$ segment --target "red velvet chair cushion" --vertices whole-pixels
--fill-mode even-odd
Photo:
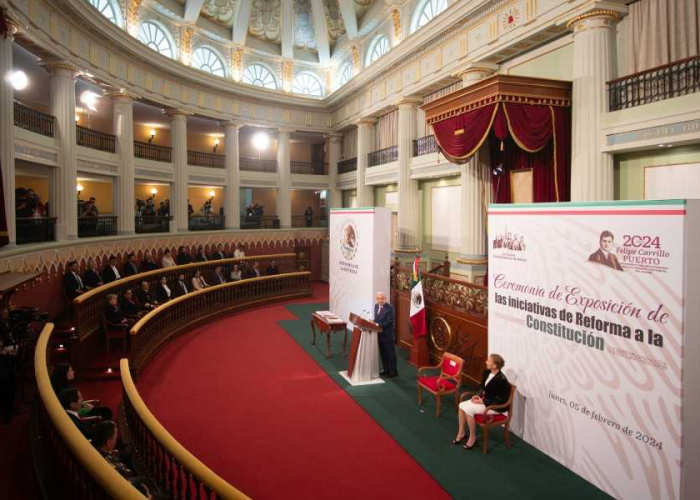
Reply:
[[[489,417],[490,423],[494,423],[501,422],[507,419],[507,415],[503,414],[479,414],[474,416],[477,423],[482,424],[486,423],[487,417]]]
[[[442,363],[442,373],[450,377],[456,377],[461,371],[462,367],[462,363],[456,361],[445,357]]]
[[[434,392],[455,390],[457,385],[455,381],[447,379],[440,379],[440,388],[437,387],[439,377],[435,376],[422,376],[418,378],[418,383]]]

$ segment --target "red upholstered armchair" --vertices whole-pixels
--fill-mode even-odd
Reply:
[[[509,398],[507,402],[501,405],[491,405],[486,408],[486,413],[477,415],[475,417],[476,424],[480,426],[482,432],[483,450],[484,455],[488,452],[488,443],[489,429],[492,427],[504,426],[504,438],[507,449],[512,447],[509,438],[509,427],[513,413],[513,401],[516,390],[516,386],[511,383],[511,390]],[[459,401],[461,402],[476,394],[473,392],[466,392],[460,395]],[[508,409],[507,415],[502,413],[489,415],[488,410]]]
[[[126,346],[128,330],[129,326],[126,324],[117,324],[109,322],[103,315],[103,329],[105,336],[105,340],[106,352],[109,352],[109,348],[110,340],[121,340],[122,344],[122,352],[126,352]]]
[[[461,384],[461,375],[464,362],[462,358],[445,351],[440,365],[429,367],[422,367],[418,369],[418,377],[417,381],[418,395],[418,405],[422,404],[422,389],[425,389],[436,397],[436,416],[440,417],[441,407],[441,396],[455,393],[455,405],[457,408],[458,400],[458,395]],[[422,375],[426,370],[441,370],[438,376],[430,376]]]

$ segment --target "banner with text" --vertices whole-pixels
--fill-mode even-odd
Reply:
[[[685,201],[665,201],[514,205],[490,205],[489,216],[489,351],[501,354],[507,363],[504,372],[519,389],[514,411],[514,433],[618,499],[677,499],[680,495],[681,457],[681,370],[683,319]]]

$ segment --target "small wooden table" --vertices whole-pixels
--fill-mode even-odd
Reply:
[[[327,340],[327,345],[325,357],[330,358],[330,344],[331,334],[337,332],[344,332],[343,349],[343,355],[346,355],[347,333],[347,322],[336,322],[330,323],[324,320],[321,316],[314,312],[311,319],[312,339],[311,345],[316,345],[316,327],[318,327],[320,335],[325,333]]]

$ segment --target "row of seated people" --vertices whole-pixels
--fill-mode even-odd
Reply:
[[[75,372],[69,363],[58,363],[53,369],[51,377],[51,384],[63,408],[71,420],[86,439],[90,441],[106,462],[125,478],[129,480],[148,498],[153,498],[144,478],[136,476],[130,453],[120,452],[118,446],[118,429],[116,424],[112,419],[112,412],[108,407],[99,406],[99,400],[85,400],[81,392],[74,384]]]

